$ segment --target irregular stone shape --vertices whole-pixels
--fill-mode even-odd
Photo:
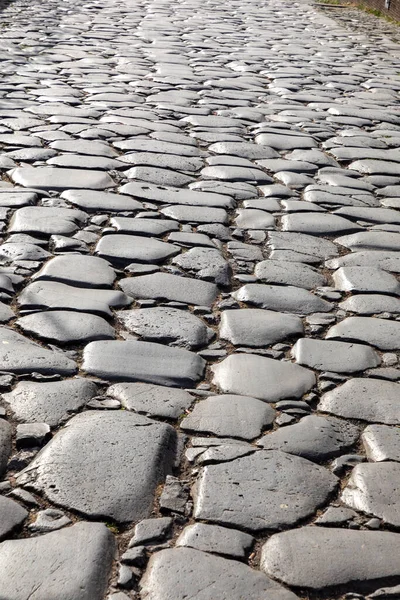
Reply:
[[[47,600],[56,600],[62,597],[72,600],[101,600],[104,596],[113,558],[115,544],[111,533],[104,524],[79,522],[68,528],[40,536],[3,542],[0,546],[0,568],[3,575],[0,582],[0,596],[12,600],[41,600],[44,593]]]
[[[332,259],[326,262],[326,266],[330,269],[336,269],[342,267],[351,267],[355,266],[362,267],[376,267],[386,271],[390,271],[396,273],[400,273],[400,257],[399,252],[391,251],[370,251],[365,250],[350,253],[341,257]]]
[[[115,217],[110,220],[110,225],[116,228],[119,233],[127,233],[136,235],[161,236],[170,231],[178,231],[179,227],[179,224],[173,221],[162,219],[138,218]]]
[[[255,274],[258,279],[266,283],[275,284],[280,284],[308,289],[309,290],[325,285],[326,281],[325,277],[319,273],[316,269],[306,264],[298,262],[293,262],[277,260],[264,260],[257,264],[255,270]]]
[[[173,205],[160,210],[160,212],[167,217],[183,223],[218,223],[225,224],[228,220],[228,216],[225,210],[219,208],[196,206]]]
[[[185,600],[191,596],[197,600],[207,600],[212,592],[212,600],[241,600],[245,598],[256,598],[260,600],[297,600],[297,596],[261,573],[239,562],[212,555],[189,548],[176,548],[164,550],[153,554],[148,564],[145,574],[140,583],[141,595],[144,600]]]
[[[21,308],[26,309],[45,309],[70,310],[112,316],[111,307],[121,307],[132,303],[127,296],[121,292],[115,290],[93,289],[89,289],[71,286],[63,283],[51,281],[37,281],[28,285],[18,297],[18,302]]]
[[[82,369],[88,373],[106,379],[113,380],[140,381],[169,386],[186,387],[191,386],[201,379],[205,368],[205,362],[201,357],[186,350],[178,348],[170,348],[156,343],[137,341],[100,341],[92,342],[86,346],[84,351]]]
[[[180,248],[171,244],[154,239],[141,236],[126,235],[120,234],[114,234],[102,237],[96,246],[96,253],[114,263],[128,263],[132,262],[149,263],[159,263],[179,253]]]
[[[336,235],[340,233],[345,233],[362,230],[362,227],[342,217],[328,213],[295,213],[282,216],[282,231],[297,232],[313,235]]]
[[[0,422],[0,477],[2,476],[6,469],[9,457],[11,453],[12,445],[12,429],[9,423],[1,419]]]
[[[0,540],[2,540],[17,527],[21,525],[28,515],[28,511],[26,510],[16,502],[3,496],[0,496],[0,512],[1,516],[0,527]],[[0,547],[0,558],[1,556],[1,545]]]
[[[143,200],[147,200],[153,203],[194,206],[199,207],[203,206],[208,207],[233,208],[234,204],[232,199],[229,195],[225,195],[221,193],[205,192],[200,192],[188,189],[184,189],[167,186],[157,186],[149,183],[137,182],[131,182],[119,188],[122,193],[130,194],[136,198]],[[235,184],[236,188],[240,184]]]
[[[231,556],[235,558],[244,558],[246,552],[252,545],[254,541],[253,536],[240,531],[214,525],[209,525],[201,523],[197,523],[185,527],[176,542],[176,547],[187,547],[202,551]]]
[[[368,292],[398,295],[400,292],[400,284],[394,276],[387,272],[375,267],[369,267],[365,266],[359,267],[343,267],[338,269],[333,275],[333,279],[336,289],[348,292],[353,292],[368,293]]]
[[[398,400],[400,392],[400,384],[379,379],[365,378],[354,378],[347,381],[342,385],[323,395],[320,403],[318,407],[320,411],[327,412],[338,416],[370,422],[384,423],[390,425],[400,425],[400,404]]]
[[[50,374],[71,375],[76,372],[77,366],[75,362],[62,353],[44,348],[10,329],[4,327],[0,327],[0,371],[4,371],[19,374],[36,372],[44,374]]]
[[[381,231],[366,231],[340,237],[336,239],[335,242],[352,250],[391,250],[396,251],[400,250],[400,233],[385,232],[383,235]]]
[[[270,147],[257,145],[253,143],[244,141],[240,143],[229,141],[225,142],[219,142],[212,144],[209,148],[210,151],[218,154],[224,154],[232,156],[237,156],[249,159],[250,160],[279,158],[280,156],[277,152]]]
[[[95,287],[111,287],[116,276],[115,272],[107,261],[98,257],[69,253],[65,255],[56,256],[46,263],[32,278],[36,280],[47,280],[60,282],[78,286]]]
[[[142,181],[149,182],[153,184],[162,186],[167,185],[179,187],[185,186],[196,180],[192,177],[179,172],[170,170],[170,169],[147,166],[134,166],[123,173],[129,179],[136,179]]]
[[[337,246],[332,242],[326,239],[300,233],[290,232],[271,232],[269,235],[269,240],[268,244],[272,250],[270,258],[275,259],[279,253],[294,253],[295,258],[295,262],[317,263],[332,257],[337,256],[338,252]]]
[[[194,513],[195,518],[221,524],[240,527],[253,531],[258,531],[293,526],[301,520],[313,514],[327,499],[336,487],[338,479],[324,468],[314,464],[307,460],[278,451],[266,451],[262,450],[250,455],[238,458],[230,462],[206,466],[193,488],[195,504]]]
[[[18,483],[44,495],[59,506],[77,511],[92,518],[108,517],[120,522],[128,522],[148,517],[151,511],[156,487],[170,471],[175,457],[176,433],[171,426],[150,420],[143,416],[126,411],[87,411],[72,418],[64,429],[60,430],[18,477]]]
[[[107,173],[101,171],[78,169],[62,169],[54,167],[19,167],[12,170],[10,176],[13,182],[24,187],[46,190],[55,190],[57,191],[71,189],[86,189],[101,190],[115,186],[115,183]]]
[[[385,208],[365,207],[344,207],[335,211],[335,214],[342,215],[350,219],[359,220],[376,223],[382,223],[387,224],[391,223],[400,224],[400,216],[398,212],[394,210]]]
[[[344,339],[369,344],[383,350],[400,350],[400,322],[392,320],[382,319],[370,317],[349,317],[330,328],[325,337],[328,339]]]
[[[0,323],[6,323],[15,317],[14,311],[8,306],[7,305],[0,302]]]
[[[322,590],[337,586],[351,585],[352,590],[357,589],[369,584],[370,588],[379,584],[386,578],[400,580],[400,535],[389,532],[361,531],[309,526],[277,534],[269,538],[263,547],[260,567],[269,575],[289,585],[307,589]],[[296,551],[300,547],[302,552]]]
[[[184,390],[162,386],[138,382],[139,383],[118,383],[111,386],[107,389],[107,395],[120,401],[124,408],[137,412],[165,418],[176,419],[187,411],[194,401],[194,397]]]
[[[362,434],[361,438],[369,461],[377,462],[386,461],[395,461],[400,462],[400,429],[383,425],[368,425]]]
[[[60,235],[70,235],[74,233],[79,229],[79,225],[85,222],[87,215],[79,210],[66,208],[33,206],[35,207],[23,207],[15,211],[10,222],[9,232],[14,233],[29,233],[47,235],[59,234]]]
[[[340,308],[349,312],[353,312],[359,314],[373,314],[386,313],[400,313],[400,299],[396,297],[386,295],[374,294],[358,294],[351,296],[339,304]]]
[[[152,274],[124,279],[120,280],[120,286],[126,294],[134,298],[148,298],[159,300],[175,301],[194,305],[211,306],[217,295],[217,288],[215,284],[190,278],[164,273],[156,273]]]
[[[78,140],[75,139],[71,140],[57,140],[50,143],[50,147],[60,151],[78,153],[78,154],[94,156],[101,156],[110,158],[114,158],[118,156],[118,153],[110,146],[104,142],[91,140],[92,141]]]
[[[255,137],[255,142],[258,144],[262,144],[280,151],[285,150],[308,149],[317,147],[317,143],[311,136],[303,135],[299,135],[297,131],[293,136],[292,133],[287,135],[279,133],[276,131],[269,133],[262,133]]]
[[[220,337],[231,342],[234,345],[260,348],[294,336],[300,336],[304,334],[303,324],[300,318],[294,315],[290,315],[261,309],[242,309],[238,310],[227,310],[222,313],[220,325]]]
[[[229,285],[229,277],[231,272],[231,268],[224,258],[221,252],[215,248],[206,248],[196,247],[190,249],[186,252],[174,258],[172,262],[191,273],[196,273],[197,277],[202,279],[211,280],[222,285]]]
[[[62,198],[86,211],[93,212],[91,211],[97,212],[104,211],[109,212],[132,211],[144,208],[141,203],[127,195],[103,192],[96,191],[68,189],[61,194],[61,198]]]
[[[255,355],[239,354],[233,354],[211,368],[214,373],[213,381],[215,385],[219,386],[224,393],[229,393],[250,396],[269,402],[275,402],[282,399],[293,398],[299,398],[315,384],[315,376],[313,372],[288,362],[283,362]]]
[[[259,440],[257,444],[267,450],[278,450],[299,456],[314,461],[324,461],[338,455],[353,445],[358,439],[359,431],[356,426],[334,418],[326,418],[313,415],[303,417],[298,423],[281,428],[266,435]]]
[[[128,547],[142,546],[144,544],[165,538],[169,532],[173,523],[172,517],[161,517],[157,518],[144,519],[135,526],[135,532],[133,537],[130,541]]]
[[[350,507],[360,511],[381,518],[385,523],[399,528],[400,522],[400,503],[398,491],[400,484],[400,464],[395,462],[380,462],[378,463],[365,463],[356,465],[352,471],[346,486],[343,490],[341,500]]]
[[[380,359],[377,353],[369,347],[364,345],[341,342],[320,340],[307,338],[301,338],[296,343],[292,350],[292,355],[296,360],[297,363],[322,371],[331,371],[341,373],[351,373],[360,371],[380,365]]]
[[[253,439],[259,436],[265,427],[272,424],[275,416],[275,411],[269,406],[263,402],[247,396],[227,395],[218,395],[207,398],[196,404],[191,414],[183,419],[181,423],[181,430],[199,433],[209,433],[222,437],[232,437],[244,439]]]
[[[329,312],[332,308],[332,304],[302,288],[291,286],[279,286],[259,284],[246,284],[237,291],[232,294],[233,298],[238,301],[256,305],[266,309],[276,311],[300,314],[310,314],[316,312]]]
[[[50,159],[46,161],[48,165],[64,168],[90,169],[109,171],[124,167],[123,163],[116,159],[99,156],[83,156],[79,154],[65,153],[67,154],[61,154],[57,156],[52,155],[52,157],[48,156],[45,157]]]
[[[15,243],[11,242],[9,243],[5,243],[0,246],[0,258],[3,263],[25,260],[28,261],[41,261],[51,256],[50,252],[47,251],[34,244],[27,242],[23,242]]]
[[[94,382],[83,378],[76,378],[46,383],[26,381],[20,381],[11,392],[2,394],[3,400],[8,403],[18,421],[30,423],[46,423],[52,427],[57,426],[64,418],[82,407],[97,394],[97,387]]]
[[[118,311],[117,316],[118,319],[128,331],[135,333],[145,340],[168,344],[172,346],[180,346],[190,348],[196,348],[201,347],[207,344],[215,333],[210,329],[197,317],[190,312],[168,307],[156,307],[154,308]]]
[[[115,339],[115,330],[102,317],[86,313],[67,311],[49,311],[30,314],[21,318],[16,321],[16,325],[22,329],[25,333],[33,334],[43,340],[59,343],[86,342],[97,340],[111,339]]]
[[[275,226],[275,221],[274,217],[265,211],[256,209],[247,208],[245,209],[239,209],[237,212],[237,216],[235,219],[235,223],[239,228],[252,230],[255,229],[259,230],[273,229]]]

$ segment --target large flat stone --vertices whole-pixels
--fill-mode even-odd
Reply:
[[[400,322],[394,320],[382,319],[370,317],[349,317],[330,328],[326,335],[326,339],[341,339],[359,342],[371,345],[383,350],[400,350]]]
[[[315,384],[315,374],[311,371],[288,362],[282,362],[261,356],[245,354],[233,354],[211,368],[214,373],[213,381],[223,392],[254,397],[269,402],[276,402],[281,399],[292,398],[299,398]]]
[[[70,600],[102,600],[105,593],[115,547],[113,536],[104,524],[96,523],[77,523],[71,527],[41,536],[3,542],[0,546],[0,568],[2,575],[0,582],[0,597],[10,600],[57,600],[61,597]]]
[[[345,529],[314,527],[303,527],[274,535],[263,546],[261,562],[262,569],[269,575],[291,586],[316,590],[334,587],[351,585],[351,591],[368,585],[369,589],[379,587],[386,579],[394,583],[400,582],[400,534],[378,531],[357,531]]]
[[[28,511],[16,502],[4,496],[0,496],[0,512],[1,516],[0,525],[0,540],[2,540],[16,528],[21,525],[28,515]],[[1,555],[1,545],[0,547],[0,557]]]
[[[151,342],[133,341],[99,341],[92,342],[86,346],[84,351],[82,369],[88,373],[106,379],[128,381],[140,381],[170,386],[189,387],[201,380],[205,367],[205,361],[199,356],[186,350],[178,348],[172,348]]]
[[[19,476],[18,483],[42,494],[57,505],[74,510],[92,518],[111,518],[119,522],[128,522],[150,516],[156,487],[171,470],[175,455],[176,434],[171,426],[149,420],[145,417],[127,411],[107,412],[88,411],[72,418],[64,429],[60,430]]]
[[[1,418],[0,423],[0,477],[5,472],[12,447],[12,429],[10,424]]]
[[[109,287],[113,284],[116,274],[107,261],[98,257],[76,254],[68,254],[54,257],[50,260],[34,275],[33,279],[38,280],[45,280],[56,281],[73,285],[85,287]]]
[[[256,305],[262,308],[280,312],[285,312],[297,314],[310,314],[314,312],[329,312],[332,308],[332,304],[302,288],[290,286],[255,284],[250,283],[243,286],[231,295],[238,301]]]
[[[103,192],[84,189],[80,190],[71,189],[67,189],[61,194],[61,198],[87,211],[92,212],[106,211],[107,212],[135,211],[144,207],[141,203],[127,195]],[[69,188],[74,186],[68,186]]]
[[[387,425],[369,425],[363,432],[361,438],[369,461],[377,462],[386,461],[395,461],[400,462],[400,428],[385,426]]]
[[[186,391],[187,390],[139,382],[115,383],[107,389],[107,395],[120,401],[123,407],[132,411],[153,416],[175,419],[186,413],[188,408],[193,404],[195,398]]]
[[[351,373],[360,371],[380,365],[380,359],[377,353],[371,348],[365,345],[343,342],[321,340],[306,338],[302,338],[297,341],[292,350],[292,354],[297,363],[322,371],[330,371],[344,373]]]
[[[319,273],[316,269],[306,264],[299,262],[292,262],[280,260],[267,260],[259,262],[256,266],[255,271],[256,277],[263,282],[273,284],[288,285],[307,289],[310,290],[325,285],[326,281],[325,277]]]
[[[8,230],[11,233],[30,233],[49,236],[54,234],[63,235],[70,235],[76,232],[79,228],[86,221],[87,215],[81,211],[74,209],[55,207],[44,207],[37,206],[33,207],[23,207],[14,212]]]
[[[87,342],[96,340],[115,339],[115,330],[105,319],[97,315],[72,311],[43,311],[45,312],[33,313],[22,317],[16,321],[17,326],[25,332],[47,342],[53,342],[62,344]]]
[[[159,263],[179,253],[181,248],[155,239],[139,236],[116,234],[103,236],[96,246],[96,253],[100,256],[115,264],[124,263],[136,262],[143,263]]]
[[[258,531],[293,526],[303,519],[313,514],[326,500],[336,487],[337,479],[327,470],[304,459],[281,452],[261,450],[251,455],[242,457],[227,463],[211,465],[204,468],[195,485],[194,492],[195,505],[194,512],[195,518],[211,522]]]
[[[24,187],[46,190],[55,190],[57,191],[71,189],[85,189],[102,190],[113,186],[116,184],[107,173],[101,171],[78,169],[62,169],[54,167],[18,167],[12,171],[10,176],[13,182]]]
[[[294,315],[290,315],[277,312],[260,309],[242,309],[238,310],[229,310],[222,313],[220,325],[220,337],[231,342],[234,345],[260,348],[273,343],[295,336],[301,336],[304,332],[303,324],[300,318]]]

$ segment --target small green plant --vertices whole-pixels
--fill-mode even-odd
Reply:
[[[117,525],[113,523],[109,522],[105,522],[105,525],[112,533],[117,534],[119,533],[119,529]]]

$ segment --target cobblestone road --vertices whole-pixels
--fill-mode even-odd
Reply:
[[[400,371],[397,352],[400,348],[400,102],[400,46],[382,30],[347,29],[307,4],[269,1],[101,0],[94,2],[17,0],[0,12],[0,213],[2,242],[0,250],[0,600],[258,600],[400,598]]]

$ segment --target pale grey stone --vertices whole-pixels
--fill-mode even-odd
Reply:
[[[127,195],[88,190],[86,189],[78,190],[72,189],[68,189],[61,194],[61,198],[62,198],[86,211],[93,212],[104,211],[108,212],[135,211],[144,207],[141,203]]]
[[[378,354],[369,347],[359,344],[305,338],[301,338],[296,343],[292,350],[292,355],[295,359],[297,363],[322,371],[331,371],[341,373],[351,373],[361,371],[373,367],[379,366],[380,362],[380,358]]]
[[[70,311],[57,311],[48,311],[30,314],[21,318],[16,321],[16,325],[26,333],[31,334],[39,338],[48,342],[64,343],[81,342],[87,342],[97,340],[110,339],[114,339],[116,335],[114,328],[110,325],[100,316],[86,313]]]
[[[11,425],[6,421],[0,418],[0,477],[6,471],[8,460],[11,453],[12,447],[12,430]]]
[[[383,350],[400,350],[400,322],[392,320],[369,317],[349,317],[330,328],[326,335],[326,339],[342,339],[359,342],[371,345]]]
[[[340,233],[345,233],[355,231],[362,229],[359,225],[339,216],[328,213],[295,213],[282,216],[282,231],[295,232],[314,235],[336,235]]]
[[[9,225],[9,232],[14,233],[29,233],[45,235],[51,235],[55,234],[64,235],[70,235],[76,232],[79,228],[85,222],[87,215],[81,211],[74,209],[55,207],[44,207],[36,206],[34,207],[25,207],[17,209],[14,213]]]
[[[48,261],[33,277],[34,280],[44,280],[57,281],[73,285],[92,287],[109,287],[113,284],[116,274],[107,261],[98,257],[70,253],[66,255],[57,256]]]
[[[299,262],[291,262],[280,260],[267,260],[259,262],[256,266],[255,271],[256,277],[263,282],[271,284],[280,284],[304,288],[310,290],[325,285],[326,281],[325,277],[319,273],[316,269],[306,264]]]
[[[193,548],[197,550],[230,556],[234,558],[244,558],[247,550],[251,547],[254,541],[253,536],[243,532],[215,525],[209,525],[201,523],[196,523],[186,527],[179,536],[176,543],[176,547],[186,547]]]
[[[15,529],[21,525],[28,516],[28,511],[26,510],[16,502],[4,496],[0,496],[0,512],[1,516],[0,525],[0,540],[3,540],[8,534],[12,533]],[[0,557],[1,555],[1,545],[0,547]]]
[[[85,189],[102,190],[113,186],[116,184],[107,173],[101,171],[78,169],[63,169],[55,167],[19,167],[12,170],[10,176],[13,182],[24,187],[46,190],[54,190],[58,191],[70,189]]]
[[[228,341],[237,346],[244,346],[260,348],[294,336],[300,336],[304,334],[303,324],[300,318],[294,315],[286,314],[260,309],[242,309],[238,310],[228,310],[223,312],[221,316],[220,331],[220,338]]]
[[[384,425],[370,425],[364,429],[361,437],[368,459],[373,462],[390,461],[396,461],[400,462],[400,429],[395,427],[391,427]]]
[[[333,275],[333,280],[336,288],[342,291],[351,292],[367,293],[369,292],[398,295],[400,292],[400,284],[394,276],[387,272],[375,267],[361,266],[352,266],[348,267],[340,267]]]
[[[174,256],[180,252],[180,248],[176,246],[158,240],[140,236],[117,234],[103,236],[96,246],[96,252],[99,256],[117,264],[122,263],[126,264],[131,262],[150,263],[158,263],[171,257]]]
[[[123,406],[129,410],[154,416],[175,419],[184,414],[193,403],[194,399],[187,391],[180,389],[157,385],[139,382],[135,383],[118,383],[111,386],[107,389],[107,395],[120,401]]]
[[[392,296],[373,293],[375,294],[358,294],[351,296],[339,304],[340,308],[349,312],[353,312],[358,314],[365,315],[384,313],[400,313],[400,299]]]
[[[276,311],[300,314],[310,314],[316,312],[329,312],[332,308],[332,304],[313,294],[307,290],[298,287],[260,284],[246,284],[237,291],[232,294],[233,298],[238,301],[256,305],[262,308]]]

